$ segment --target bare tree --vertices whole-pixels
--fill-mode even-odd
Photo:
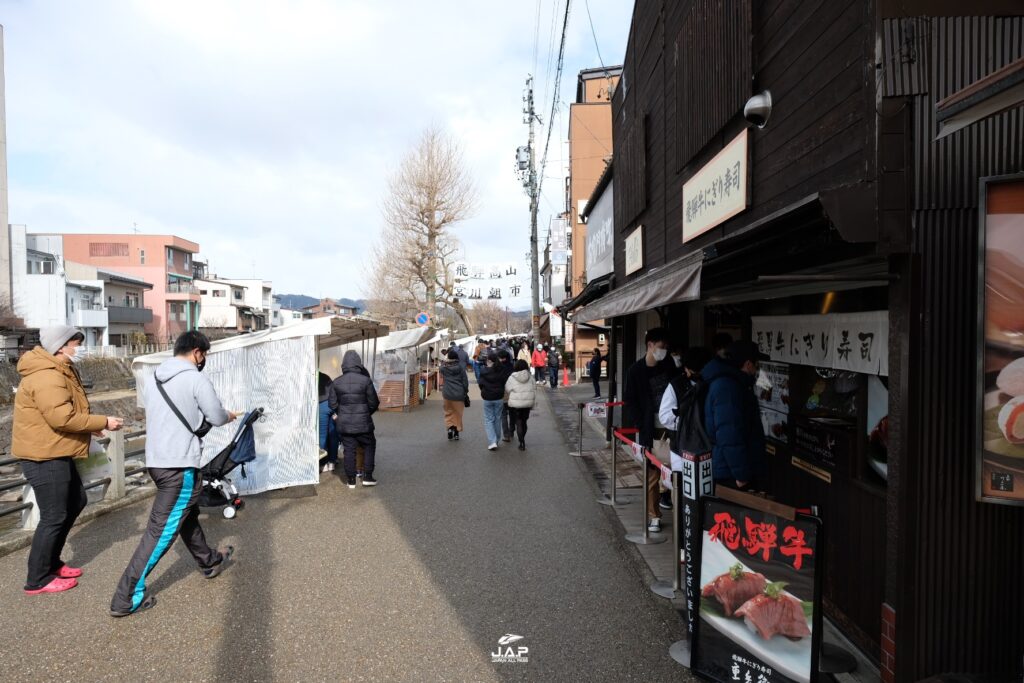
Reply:
[[[466,169],[460,147],[453,139],[436,127],[425,131],[417,145],[408,153],[390,179],[382,210],[385,225],[372,254],[369,276],[368,308],[386,317],[412,315],[420,309],[436,314],[438,304],[455,312],[472,335],[473,325],[462,302],[455,295],[455,280],[453,268],[461,246],[451,230],[459,223],[473,215],[476,203],[476,189]]]
[[[3,301],[0,305],[0,329],[25,329],[25,323],[23,319],[16,315],[11,305]]]
[[[476,330],[490,333],[507,332],[508,314],[503,306],[492,300],[483,300],[475,303],[473,308],[469,310],[469,316]]]

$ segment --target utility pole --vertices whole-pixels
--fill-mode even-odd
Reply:
[[[526,88],[523,99],[524,103],[524,121],[529,127],[528,145],[517,150],[517,169],[527,195],[530,199],[531,229],[530,237],[531,295],[532,305],[531,328],[534,341],[539,339],[540,300],[539,295],[538,235],[537,218],[539,198],[538,180],[535,157],[535,122],[543,123],[535,111],[533,92],[533,78],[531,74],[526,81]]]

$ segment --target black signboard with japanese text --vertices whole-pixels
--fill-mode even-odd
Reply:
[[[699,613],[694,640],[692,671],[712,681],[752,683],[816,683],[822,628],[821,592],[824,539],[820,519],[799,514],[792,520],[716,497],[706,497],[701,500],[702,538],[699,576]]]

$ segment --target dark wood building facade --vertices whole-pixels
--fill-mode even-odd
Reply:
[[[885,680],[913,681],[944,672],[977,672],[1016,680],[1024,667],[1024,584],[1013,575],[1024,563],[1024,509],[978,502],[975,495],[975,379],[980,178],[1024,172],[1024,108],[1012,108],[937,140],[936,103],[1024,56],[1024,7],[1018,2],[934,2],[782,0],[647,0],[636,3],[623,71],[613,102],[615,184],[615,291],[653,280],[682,265],[700,261],[700,301],[669,301],[649,311],[623,310],[612,321],[616,376],[639,354],[644,329],[658,323],[670,328],[679,345],[706,344],[715,330],[750,335],[752,316],[888,310],[888,479],[871,473],[857,453],[868,446],[862,419],[851,455],[825,480],[790,466],[786,444],[769,452],[771,490],[786,503],[819,505],[828,528],[826,613],[880,668]],[[748,209],[684,243],[683,185],[746,128],[749,136]],[[742,112],[747,99],[764,90],[771,91],[772,113],[764,129],[750,127]],[[625,242],[642,225],[642,266],[627,274]]]

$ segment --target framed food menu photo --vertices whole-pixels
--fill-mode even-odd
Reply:
[[[977,414],[976,487],[979,500],[1024,506],[1024,174],[982,179],[980,191],[980,205],[978,305]]]
[[[818,679],[818,662],[822,630],[821,587],[823,542],[820,519],[799,514],[794,521],[719,498],[706,497],[701,500],[703,529],[699,576],[699,617],[695,624],[692,670],[703,678],[723,682],[740,681],[754,683],[815,683]]]

